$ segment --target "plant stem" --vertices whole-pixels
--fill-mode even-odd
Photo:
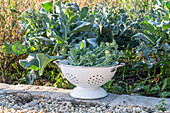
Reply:
[[[2,81],[5,82],[6,82],[5,73],[4,69],[1,63],[0,62],[0,66],[2,73],[1,78],[2,76]]]

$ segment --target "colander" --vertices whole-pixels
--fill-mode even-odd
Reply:
[[[66,78],[66,79],[77,87],[72,90],[70,94],[72,97],[82,99],[94,99],[101,98],[107,96],[107,95],[106,91],[102,88],[99,86],[101,86],[108,82],[114,76],[116,72],[118,67],[121,67],[125,65],[126,64],[122,63],[118,65],[118,61],[117,64],[117,65],[105,67],[94,67],[76,66],[72,66],[73,62],[69,60],[62,60],[60,61],[54,61],[54,63],[56,63],[61,70],[63,74]]]

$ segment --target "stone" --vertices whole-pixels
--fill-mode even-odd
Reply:
[[[28,102],[28,106],[34,106],[39,103],[39,100],[34,100],[29,103]]]
[[[66,106],[67,105],[69,107],[73,106],[72,105],[72,103],[71,102],[67,102]]]
[[[127,113],[127,111],[124,107],[122,111],[123,113]]]
[[[105,107],[101,108],[104,110],[107,108]]]
[[[28,109],[25,109],[20,112],[24,113],[28,112]]]
[[[135,96],[125,95],[121,95],[111,101],[108,105],[108,106],[112,106],[125,105],[134,106],[134,105],[138,106],[142,106],[155,108],[155,105],[159,105],[159,101],[163,99],[164,98],[160,98],[150,97],[141,96],[133,95]],[[166,98],[164,102],[167,104],[167,110],[170,110],[170,99]]]
[[[24,105],[23,104],[19,102],[18,105],[20,106]]]
[[[97,111],[101,111],[101,108],[99,107],[97,107]]]
[[[50,104],[52,103],[52,100],[48,100],[47,103]]]
[[[78,108],[75,108],[75,112],[78,112],[79,111]]]
[[[90,107],[90,112],[96,112],[96,108],[94,107]]]
[[[154,112],[158,112],[154,109],[157,100],[158,103],[161,98],[148,97],[140,96],[120,95],[110,94],[109,93],[107,97],[100,99],[90,100],[86,100],[76,99],[70,96],[69,94],[70,90],[59,89],[57,88],[51,87],[37,86],[27,85],[15,85],[17,86],[5,84],[0,83],[0,95],[0,111],[4,110],[9,111],[9,109],[6,109],[12,106],[10,109],[14,108],[14,110],[18,110],[18,112],[22,112],[22,110],[27,109],[28,111],[26,112],[41,112],[42,109],[44,109],[43,112],[58,112],[73,113],[86,112],[107,113],[113,112],[132,113],[141,113]],[[30,98],[34,100],[33,101],[25,103],[24,104],[26,105],[22,105],[21,98],[19,98],[23,96],[25,95]],[[167,105],[167,110],[170,109],[170,99],[165,98],[164,100]],[[19,96],[16,96],[12,95],[13,92],[18,93],[19,91]],[[3,92],[10,93],[5,96]],[[169,111],[165,111],[165,113],[169,113]],[[6,107],[7,108],[2,108],[2,106]],[[24,93],[20,92],[23,91]],[[1,105],[4,104],[5,102],[5,105]],[[14,103],[15,100],[15,105]]]
[[[110,109],[110,110],[114,110],[115,108],[115,106],[111,106]]]
[[[134,110],[139,113],[140,111],[141,113],[141,108],[138,107]]]
[[[116,112],[120,112],[120,109],[119,108],[115,108],[114,111]]]
[[[10,108],[15,104],[13,103],[9,103],[8,106]]]
[[[73,112],[75,108],[73,107],[71,107],[71,109]]]
[[[146,113],[148,112],[142,111],[139,113]]]
[[[1,102],[0,105],[1,106],[5,106],[7,104],[5,102]]]
[[[16,110],[12,108],[12,109],[9,110],[13,113],[17,112],[16,111]]]

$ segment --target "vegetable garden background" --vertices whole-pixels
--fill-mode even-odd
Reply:
[[[90,48],[94,48],[102,42],[107,43],[111,43],[114,39],[118,45],[118,49],[126,56],[118,61],[127,63],[123,68],[119,69],[113,79],[103,86],[108,92],[120,94],[141,95],[170,98],[170,34],[170,1],[166,0],[110,0],[88,0],[80,1],[82,0],[63,1],[61,2],[52,0],[48,2],[44,0],[1,0],[0,3],[0,82],[12,84],[29,84],[53,86],[61,88],[73,88],[75,87],[64,78],[55,64],[51,63],[52,56],[61,56],[65,58],[69,56],[75,60],[77,54],[81,55],[82,49],[85,45]],[[39,66],[39,62],[42,58],[38,56],[43,56],[43,54],[47,61],[43,67]],[[54,4],[58,6],[56,10]]]

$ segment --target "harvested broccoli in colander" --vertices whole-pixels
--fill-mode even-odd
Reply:
[[[70,54],[69,59],[73,61],[75,66],[93,66],[95,67],[108,66],[116,64],[116,63],[120,58],[124,57],[124,54],[118,50],[118,46],[114,40],[113,41],[112,43],[102,43],[96,48],[92,50],[91,50],[88,48],[81,48],[71,49],[69,53]]]

